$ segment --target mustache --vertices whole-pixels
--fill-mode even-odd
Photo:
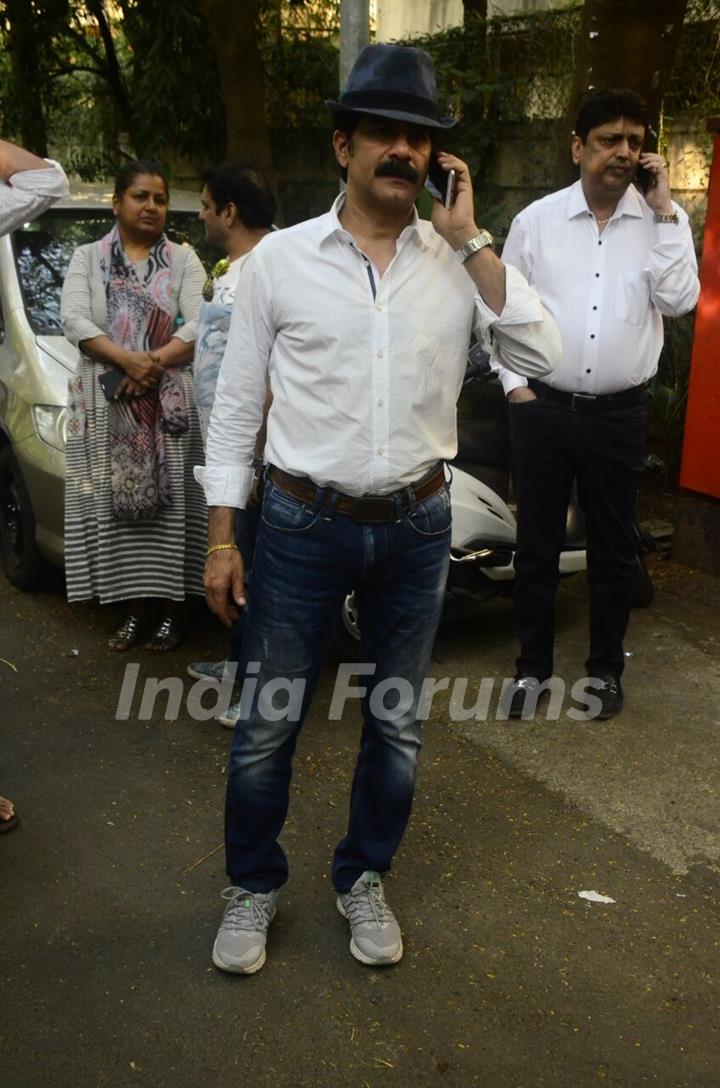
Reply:
[[[419,176],[417,170],[409,163],[398,160],[389,160],[380,164],[375,171],[375,176],[380,177],[388,176],[391,177],[397,177],[414,182],[418,181]]]

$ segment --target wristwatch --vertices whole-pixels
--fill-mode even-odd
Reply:
[[[487,246],[494,247],[494,239],[490,232],[485,229],[481,229],[477,235],[466,242],[459,248],[455,250],[455,254],[461,264],[464,264],[471,256]]]
[[[678,225],[679,221],[679,217],[677,213],[670,213],[666,214],[660,213],[654,213],[654,219],[655,223],[662,224],[671,224]]]

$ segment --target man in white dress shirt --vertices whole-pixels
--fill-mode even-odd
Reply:
[[[24,223],[34,219],[58,199],[67,194],[69,187],[65,173],[58,163],[44,159],[8,141],[0,139],[0,235],[8,233]],[[12,801],[0,796],[0,833],[16,827],[19,821]]]
[[[649,118],[643,101],[631,91],[592,91],[581,106],[572,142],[572,159],[580,168],[580,181],[529,206],[514,219],[503,252],[503,260],[523,272],[557,322],[562,334],[562,361],[549,377],[528,381],[499,367],[510,408],[514,477],[518,509],[518,549],[516,558],[515,611],[521,646],[514,684],[505,691],[505,707],[511,717],[531,716],[544,681],[553,674],[554,605],[568,503],[574,478],[587,524],[590,638],[587,674],[602,707],[596,717],[607,719],[622,709],[623,640],[631,607],[636,558],[633,536],[636,485],[643,463],[649,380],[655,373],[663,341],[663,315],[678,316],[694,308],[699,292],[696,261],[687,214],[672,201],[666,163],[660,155],[644,150]],[[646,191],[632,183],[643,177]]]
[[[365,965],[395,964],[404,952],[399,926],[384,899],[381,875],[389,869],[410,815],[420,737],[416,711],[441,608],[449,558],[450,502],[442,464],[456,453],[456,408],[471,332],[493,337],[505,365],[525,375],[546,375],[559,353],[558,331],[519,272],[505,267],[492,251],[490,236],[475,224],[469,170],[463,162],[440,151],[440,164],[457,173],[457,198],[450,210],[436,203],[432,224],[418,219],[414,204],[426,177],[434,133],[454,124],[440,113],[431,58],[420,49],[381,44],[362,50],[339,103],[327,103],[334,117],[333,147],[348,186],[327,214],[264,238],[248,258],[232,318],[209,429],[206,468],[198,470],[211,512],[206,583],[209,604],[229,625],[236,607],[248,604],[239,674],[245,681],[230,759],[226,808],[227,906],[212,953],[217,968],[251,974],[265,963],[266,933],[289,868],[278,838],[286,817],[293,750],[345,595],[357,590],[362,627],[363,731],[353,784],[347,835],[335,851],[332,873],[338,908],[351,925],[351,953]],[[242,561],[234,545],[234,516],[245,507],[253,479],[252,458],[269,384],[273,398],[267,421],[266,482],[251,590],[245,600]]]

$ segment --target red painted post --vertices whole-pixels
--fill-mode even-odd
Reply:
[[[720,117],[712,117],[707,122],[708,131],[715,133],[713,159],[709,183],[707,212],[700,272],[701,292],[696,314],[680,482],[681,486],[720,499]]]

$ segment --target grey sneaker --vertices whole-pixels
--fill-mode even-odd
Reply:
[[[379,872],[365,871],[358,879],[348,893],[337,895],[337,908],[349,923],[351,931],[350,951],[355,958],[365,965],[379,966],[397,963],[403,956],[403,943],[399,926],[390,908],[385,901],[382,882]]]
[[[221,681],[225,678],[226,667],[228,671],[233,668],[237,671],[237,666],[235,662],[227,662],[225,659],[220,661],[201,661],[191,662],[187,667],[186,671],[189,676],[195,679],[209,679]]]
[[[217,721],[226,728],[234,729],[240,714],[241,704],[238,702],[229,707],[227,710],[217,715]]]
[[[229,901],[223,916],[213,948],[212,958],[215,966],[230,973],[251,974],[260,970],[265,963],[267,931],[275,915],[279,891],[275,890],[265,893],[253,893],[237,886],[231,886],[222,891],[222,897]]]

